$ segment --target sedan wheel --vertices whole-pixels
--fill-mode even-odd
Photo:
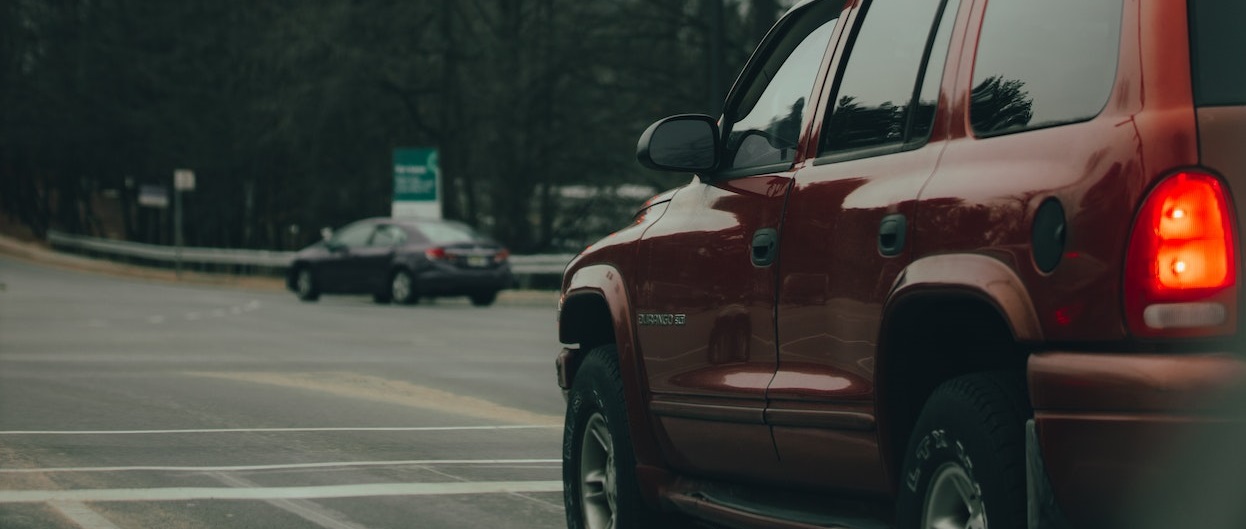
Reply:
[[[418,302],[418,297],[415,291],[415,283],[410,273],[405,270],[398,270],[392,275],[390,292],[392,300],[396,303],[405,304],[414,304]]]
[[[295,281],[295,289],[297,297],[301,300],[306,301],[316,301],[319,295],[312,272],[308,267],[302,267],[297,273]]]

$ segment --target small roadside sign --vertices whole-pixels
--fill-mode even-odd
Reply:
[[[178,191],[193,191],[195,188],[195,175],[192,170],[184,169],[178,169],[174,171],[174,189]]]
[[[159,208],[167,208],[169,204],[168,189],[162,185],[141,185],[139,189],[138,202],[140,206]]]

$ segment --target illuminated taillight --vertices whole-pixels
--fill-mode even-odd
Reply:
[[[1150,192],[1135,221],[1130,243],[1126,270],[1125,303],[1131,330],[1139,336],[1185,336],[1226,334],[1234,331],[1236,316],[1237,278],[1234,215],[1222,183],[1213,176],[1197,172],[1179,172],[1163,180]]]
[[[506,249],[502,249],[495,254],[493,259],[495,263],[502,263],[506,261],[509,257],[509,251]]]
[[[441,247],[433,247],[425,251],[425,255],[428,259],[433,260],[440,260],[446,258],[446,250]]]

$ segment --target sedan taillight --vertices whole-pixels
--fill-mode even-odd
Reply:
[[[510,253],[507,249],[502,249],[495,254],[493,258],[494,262],[500,264],[506,262],[509,257]]]
[[[425,251],[425,255],[428,259],[433,260],[440,260],[445,259],[447,255],[445,248],[439,247],[433,247]]]

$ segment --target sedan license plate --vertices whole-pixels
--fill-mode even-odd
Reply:
[[[467,265],[470,267],[484,267],[488,265],[488,261],[487,257],[483,256],[467,256]]]

